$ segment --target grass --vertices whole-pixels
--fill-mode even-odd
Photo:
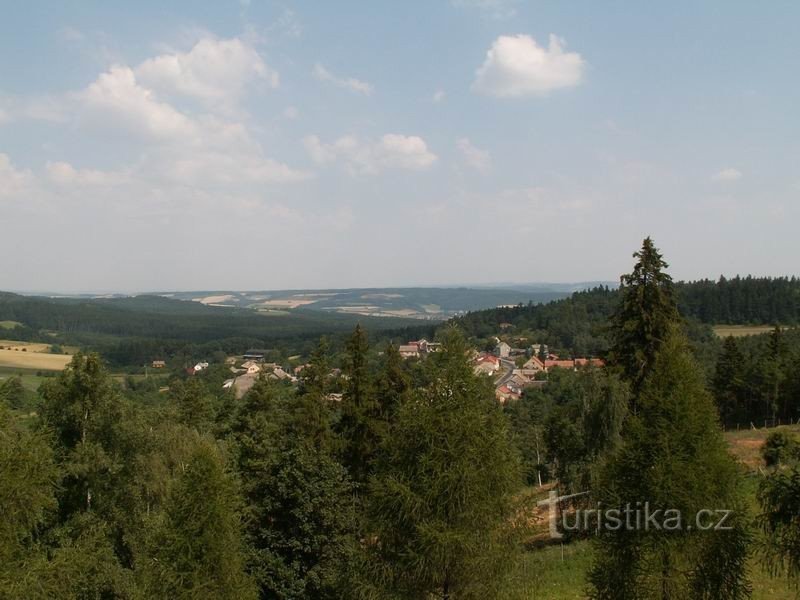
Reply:
[[[738,337],[763,334],[773,330],[775,326],[765,325],[718,325],[713,327],[715,334],[719,337],[730,337],[728,336]]]
[[[0,366],[0,382],[11,377],[19,376],[24,387],[29,390],[34,392],[38,389],[40,384],[48,378],[37,374],[37,370],[7,367]]]
[[[0,329],[13,329],[18,326],[23,326],[23,324],[19,322],[7,320],[2,320],[4,321],[0,321]]]

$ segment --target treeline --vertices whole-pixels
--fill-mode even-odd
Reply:
[[[620,300],[620,291],[603,285],[591,289],[574,293],[568,298],[539,305],[531,303],[514,307],[503,307],[473,312],[457,319],[457,323],[473,338],[485,338],[496,335],[504,324],[512,324],[514,333],[531,337],[538,343],[543,343],[578,356],[603,356],[610,346],[607,325]],[[761,278],[748,276],[729,279],[722,277],[717,281],[706,280],[673,283],[675,297],[680,313],[687,321],[688,332],[692,340],[701,340],[708,337],[708,329],[703,324],[771,324],[791,325],[800,324],[800,279],[795,277]]]
[[[723,423],[731,427],[770,424],[774,424],[779,420],[784,423],[800,421],[800,329],[783,330],[777,326],[771,333],[740,338],[728,337],[723,343],[711,381],[711,385]]]
[[[676,291],[679,308],[683,315],[694,317],[705,323],[714,324],[795,325],[800,324],[800,280],[796,277],[736,277],[728,279],[721,277],[717,281],[705,280],[676,284]]]

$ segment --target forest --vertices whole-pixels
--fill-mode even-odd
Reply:
[[[537,504],[546,489],[562,496],[591,490],[593,497],[558,501],[561,516],[600,503],[615,510],[640,502],[693,517],[710,507],[730,510],[730,529],[707,531],[602,530],[592,522],[580,531],[563,530],[564,544],[589,544],[593,553],[585,572],[585,596],[598,599],[661,598],[749,598],[754,590],[754,564],[764,566],[777,580],[800,581],[800,530],[796,499],[800,496],[800,441],[782,429],[769,437],[757,493],[726,447],[720,420],[798,417],[798,343],[796,329],[722,343],[711,372],[697,358],[697,338],[682,311],[685,288],[672,282],[661,254],[648,237],[617,292],[600,287],[551,304],[470,314],[438,328],[441,350],[418,360],[403,360],[392,342],[356,324],[340,349],[321,339],[310,352],[298,385],[261,378],[241,400],[220,385],[227,368],[220,363],[191,376],[179,369],[155,377],[114,379],[100,354],[78,352],[64,372],[41,383],[34,407],[14,404],[19,390],[8,379],[0,388],[0,491],[0,598],[227,598],[500,599],[550,597],[524,567],[544,543]],[[601,331],[608,367],[553,371],[544,386],[528,389],[520,401],[503,406],[496,401],[491,379],[475,374],[469,359],[475,341],[488,335],[492,321],[549,332],[565,341]],[[31,313],[4,315],[45,327]]]

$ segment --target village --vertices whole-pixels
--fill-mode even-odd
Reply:
[[[493,378],[497,401],[503,404],[509,401],[519,400],[526,388],[545,386],[547,382],[546,374],[553,369],[565,369],[576,370],[583,367],[605,367],[603,359],[583,357],[564,359],[550,352],[546,344],[532,344],[524,348],[513,347],[505,341],[495,337],[495,346],[493,350],[480,352],[473,349],[471,360],[475,374]],[[411,341],[399,347],[400,355],[407,359],[419,359],[430,353],[438,351],[441,345],[423,339],[418,341]]]
[[[492,378],[496,399],[502,404],[520,399],[525,389],[546,386],[547,374],[555,369],[577,370],[584,367],[604,367],[606,363],[602,359],[590,357],[562,358],[549,350],[548,345],[535,343],[519,347],[512,346],[509,342],[516,342],[517,346],[526,341],[523,337],[516,339],[493,337],[494,347],[489,351],[471,350],[470,362],[476,375]],[[222,385],[223,389],[231,389],[237,399],[242,398],[253,386],[260,377],[294,384],[298,383],[303,370],[308,364],[284,365],[267,361],[268,350],[250,349],[240,356],[227,356],[225,363],[231,375]],[[423,339],[410,341],[398,346],[398,352],[404,360],[415,361],[424,360],[428,356],[441,350],[441,344]],[[209,368],[209,362],[201,361],[185,369],[186,375],[193,376]],[[163,360],[154,360],[150,366],[154,369],[164,369],[168,364]],[[335,368],[330,371],[333,378],[343,377],[341,369]],[[329,399],[335,401],[341,400],[341,393],[331,392]]]

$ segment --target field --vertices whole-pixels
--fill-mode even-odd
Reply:
[[[18,326],[22,326],[22,324],[16,321],[4,320],[0,322],[0,329],[12,329]]]
[[[738,337],[763,334],[773,330],[774,326],[764,325],[756,325],[752,326],[748,325],[717,325],[712,328],[718,337],[730,337],[728,336]]]
[[[54,371],[61,370],[68,364],[72,357],[68,354],[51,354],[49,344],[3,340],[0,340],[0,367],[48,371]]]

